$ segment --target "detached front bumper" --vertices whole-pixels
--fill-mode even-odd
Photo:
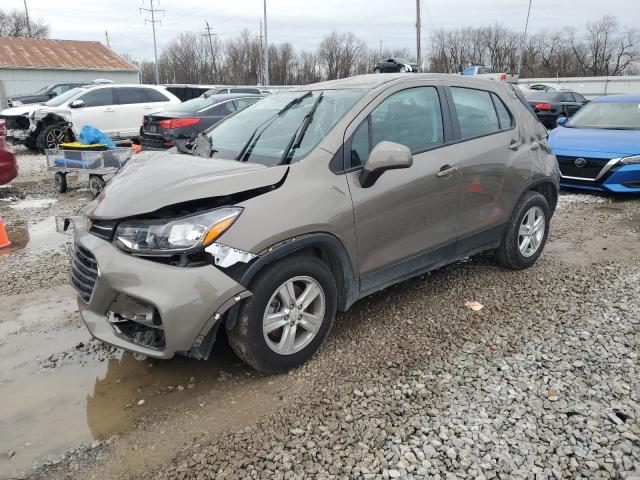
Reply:
[[[246,289],[212,265],[192,268],[171,266],[132,256],[121,251],[110,243],[89,233],[80,225],[76,225],[72,258],[72,284],[79,293],[78,303],[81,315],[87,327],[95,338],[120,348],[157,358],[171,358],[177,353],[185,353],[200,345],[209,331],[230,306],[249,295]],[[162,341],[155,341],[151,347],[149,339],[157,333],[156,340],[162,336]],[[92,288],[85,288],[93,282]]]

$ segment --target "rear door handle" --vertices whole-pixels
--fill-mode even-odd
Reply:
[[[436,176],[440,178],[444,178],[448,177],[456,171],[457,171],[458,167],[449,165],[444,165],[436,174]]]
[[[116,111],[112,108],[108,108],[103,111],[107,112],[112,112]]]
[[[145,106],[144,108],[145,110],[149,110],[155,108],[152,106]]]
[[[521,142],[518,140],[512,140],[508,147],[510,149],[515,151],[516,150],[521,146]]]

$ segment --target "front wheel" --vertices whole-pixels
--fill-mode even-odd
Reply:
[[[381,73],[381,69],[376,67],[374,70],[374,73],[378,74]]]
[[[42,130],[36,143],[44,150],[49,149],[57,149],[61,143],[69,142],[69,135],[66,127],[63,127],[59,125],[49,125]]]
[[[243,361],[259,371],[266,373],[283,372],[301,364],[311,357],[323,342],[332,324],[336,310],[336,284],[330,269],[318,258],[306,255],[297,255],[282,260],[268,267],[257,275],[250,288],[254,295],[243,302],[234,326],[228,332],[229,342],[235,352]]]
[[[547,199],[541,194],[534,191],[528,191],[519,201],[515,208],[502,241],[497,250],[497,258],[500,264],[508,268],[517,269],[526,268],[534,264],[542,252],[547,239],[551,214]]]
[[[106,183],[100,175],[90,175],[89,180],[89,188],[94,198],[98,196],[104,187]]]

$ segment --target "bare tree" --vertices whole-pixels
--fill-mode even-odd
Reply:
[[[28,28],[26,14],[20,11],[14,10],[10,12],[5,12],[0,9],[0,37],[20,37],[43,38],[48,38],[49,34],[49,25],[41,19],[35,20],[31,17]],[[31,31],[29,35],[29,26]]]
[[[331,79],[343,78],[352,75],[358,56],[362,54],[366,49],[366,44],[351,32],[347,32],[339,33],[334,31],[322,40],[319,47],[319,57],[323,62],[326,69],[326,78]]]

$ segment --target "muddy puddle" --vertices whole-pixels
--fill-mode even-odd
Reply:
[[[198,406],[197,396],[216,391],[227,396],[248,382],[263,381],[241,363],[224,341],[220,341],[209,361],[198,361],[180,357],[167,361],[150,360],[138,361],[132,355],[91,340],[76,310],[75,295],[68,286],[24,295],[0,297],[0,397],[0,479],[19,475],[44,459],[63,454],[68,448],[128,433],[141,418],[155,415],[173,407],[182,407],[190,402]],[[260,411],[259,406],[251,410]]]
[[[27,252],[37,253],[44,252],[55,249],[63,245],[70,240],[69,236],[56,232],[55,216],[50,216],[41,221],[30,224],[23,222],[19,222],[12,226],[6,228],[9,239],[12,243],[9,247],[4,248],[0,250],[0,261],[2,256],[23,250]]]

